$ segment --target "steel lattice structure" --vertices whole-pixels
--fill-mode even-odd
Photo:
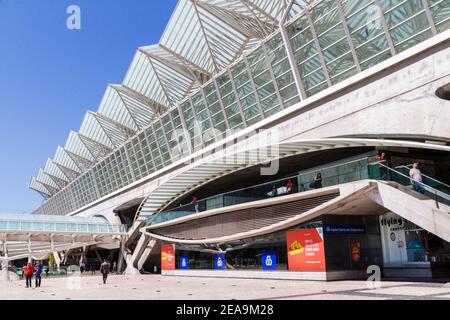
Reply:
[[[450,28],[450,6],[447,0],[317,0],[313,1],[289,0],[180,0],[158,44],[142,47],[137,50],[122,84],[109,84],[97,112],[88,110],[78,132],[71,131],[65,145],[58,147],[55,154],[29,183],[29,187],[42,195],[46,201],[37,213],[66,214],[130,184],[223,137],[222,133],[242,129],[270,116],[383,61],[433,36]],[[203,133],[208,133],[206,138],[198,138]]]

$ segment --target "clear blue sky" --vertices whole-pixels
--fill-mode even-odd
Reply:
[[[176,0],[0,0],[0,187],[0,213],[17,213],[28,212],[39,205],[43,199],[36,193],[27,189],[26,184],[49,157],[53,157],[57,145],[64,145],[70,129],[78,130],[86,109],[97,110],[107,83],[121,83],[137,47],[157,43],[176,4]],[[81,30],[70,30],[66,29],[67,6],[77,4],[81,9]]]

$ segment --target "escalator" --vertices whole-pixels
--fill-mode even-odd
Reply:
[[[401,166],[394,169],[381,162],[370,165],[378,167],[378,180],[391,181],[410,188],[416,192],[427,197],[435,202],[436,208],[440,209],[440,204],[450,206],[450,186],[429,176],[422,174],[422,182],[413,181],[409,175],[412,166]],[[372,172],[376,172],[376,170],[372,170]]]

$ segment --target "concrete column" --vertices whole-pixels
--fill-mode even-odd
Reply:
[[[126,275],[140,275],[140,273],[138,269],[133,266],[133,255],[131,254],[127,254],[126,257],[126,262],[127,266],[125,272]]]
[[[122,274],[124,262],[125,262],[126,253],[125,242],[125,238],[123,237],[121,237],[120,244],[119,254],[117,268],[117,272],[118,274]]]
[[[53,254],[57,268],[59,269],[61,264],[61,259],[58,252],[53,252]]]
[[[9,266],[9,265],[8,261],[2,261],[2,275],[1,280],[8,282],[10,281]]]

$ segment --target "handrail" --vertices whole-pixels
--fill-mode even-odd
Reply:
[[[288,180],[297,179],[301,175],[308,174],[318,170],[324,171],[330,169],[358,162],[365,160],[369,160],[369,156],[361,158],[342,163],[320,168],[315,169],[307,170],[296,175],[283,178],[264,183],[238,189],[233,190],[223,193],[212,196],[198,200],[197,203],[204,202],[218,197],[225,196],[242,191],[248,190],[264,186],[270,185],[274,185],[280,182]],[[174,210],[181,211],[179,210],[193,205],[195,204],[190,203],[183,205],[178,207],[174,207],[161,212],[160,213],[174,212]]]
[[[410,180],[411,181],[413,181],[411,177],[406,175],[401,172],[383,164],[384,163],[378,162],[379,165],[402,176]],[[433,188],[434,187],[429,186],[422,182],[416,181],[414,179],[414,182],[422,186],[432,189],[432,190],[438,192],[442,192],[438,190]]]
[[[379,162],[378,164],[382,167],[386,168],[386,169],[406,178],[411,182],[413,182],[416,184],[420,185],[424,190],[434,194],[435,198],[436,206],[439,210],[439,202],[437,198],[439,196],[446,199],[446,200],[450,200],[450,195],[446,193],[436,189],[422,182],[416,181],[411,178],[411,177],[406,175],[401,172],[383,164],[383,163]]]
[[[447,184],[434,178],[422,173],[422,176],[427,178],[435,182],[449,188],[450,190],[450,185]],[[411,164],[409,165],[405,165],[394,167],[397,168],[405,168],[410,169],[413,165]]]
[[[89,222],[83,223],[60,222],[48,221],[27,221],[16,219],[1,219],[0,215],[0,230],[9,231],[26,231],[57,232],[64,232],[87,233],[93,233],[92,228],[101,233],[115,233],[117,232],[121,233],[125,232],[124,225],[118,224],[112,224],[90,223]],[[85,231],[81,230],[80,226],[85,226]],[[58,226],[63,227],[58,231]]]
[[[338,164],[321,168],[315,168],[317,169],[311,168],[310,170],[306,170],[300,173],[301,174],[306,174],[314,172],[319,170],[322,171],[334,168],[344,166],[342,165],[347,165],[352,163],[359,162],[363,160],[369,160],[370,157],[363,157],[365,158],[361,158],[343,163]]]
[[[245,202],[271,197],[270,192],[266,194],[267,186],[273,185],[277,188],[277,184],[283,181],[294,180],[298,183],[293,190],[287,191],[282,191],[278,188],[278,193],[275,195],[284,195],[289,193],[307,191],[304,187],[300,188],[301,179],[303,176],[313,174],[317,172],[324,172],[326,175],[323,180],[331,179],[331,183],[338,184],[347,182],[346,177],[350,171],[356,173],[354,168],[349,167],[349,164],[356,163],[364,161],[362,165],[355,170],[359,173],[359,177],[353,177],[351,181],[366,179],[383,180],[390,180],[406,186],[413,185],[419,185],[423,191],[428,193],[427,197],[435,200],[437,209],[439,206],[439,202],[450,204],[450,195],[440,191],[422,182],[412,182],[412,178],[403,173],[388,166],[386,160],[380,161],[369,156],[350,161],[344,162],[330,166],[312,168],[296,175],[244,188],[234,190],[199,200],[195,204],[192,203],[169,209],[152,216],[147,220],[147,224],[156,224],[184,216],[193,214],[207,210],[211,210],[214,206],[210,208],[206,201],[210,199],[217,198],[221,199],[220,207],[231,205],[224,202],[224,196],[231,195],[237,196],[236,202],[231,201],[234,205],[242,200]],[[370,171],[373,168],[383,168],[388,172],[392,174],[374,177]],[[325,172],[334,168],[344,168],[345,173],[338,169],[337,172]],[[248,191],[253,191],[248,194],[239,194],[240,191]],[[401,179],[397,181],[392,173],[398,175]],[[344,179],[340,180],[341,175]],[[295,191],[296,187],[299,190]]]

